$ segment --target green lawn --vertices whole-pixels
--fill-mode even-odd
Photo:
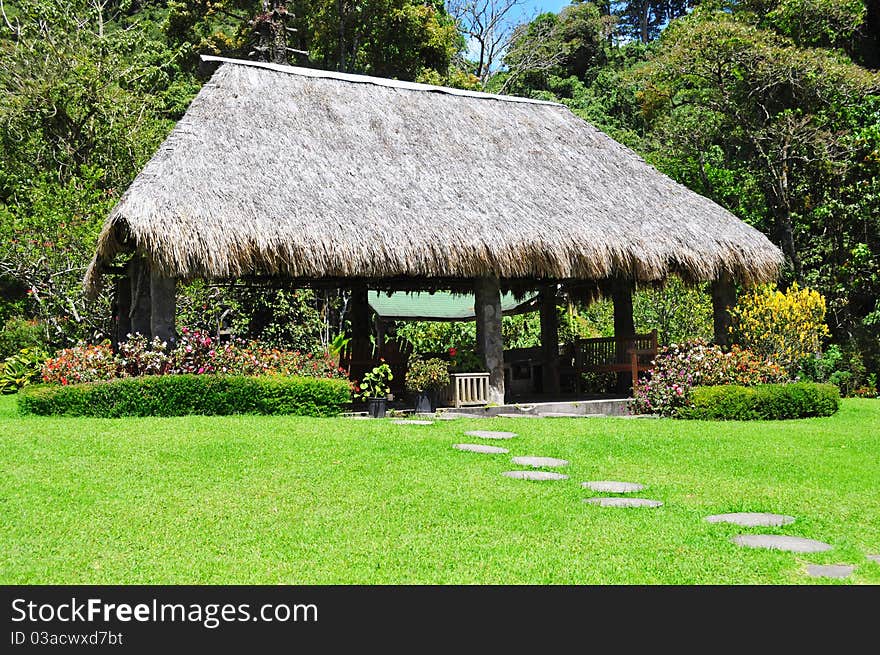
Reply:
[[[866,553],[880,553],[880,401],[848,400],[832,418],[772,423],[711,423],[624,419],[456,420],[425,426],[396,426],[387,421],[240,416],[151,419],[65,419],[17,417],[13,397],[0,398],[0,567],[2,583],[282,583],[626,583],[821,583],[803,572],[807,563],[852,563],[858,567],[848,583],[880,583],[880,565],[866,561]],[[509,447],[512,455],[548,455],[571,460],[569,481],[534,483],[504,478],[499,474],[514,467],[506,456],[459,452],[451,448],[469,428],[511,430],[521,434],[516,440],[490,443]],[[666,502],[658,509],[601,508],[580,502],[591,494],[578,483],[594,479],[638,480],[650,486],[640,495]],[[741,532],[771,532],[816,538],[835,546],[827,553],[805,555],[739,548],[729,538]],[[705,523],[704,515],[732,511],[770,511],[795,515],[799,520],[787,527],[751,529]]]

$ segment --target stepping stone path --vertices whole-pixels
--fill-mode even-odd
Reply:
[[[605,507],[622,507],[626,508],[633,507],[640,507],[650,508],[659,507],[663,505],[661,501],[639,498],[605,497],[584,499],[584,502]]]
[[[878,563],[880,563],[880,554],[870,554],[866,556],[868,560]]]
[[[505,454],[509,453],[509,450],[504,448],[480,444],[454,444],[453,448],[464,451],[488,454]]]
[[[403,420],[397,420],[393,421],[394,424],[401,425],[433,425],[433,421],[423,420],[419,420],[405,419]]]
[[[557,480],[569,479],[567,475],[554,472],[544,471],[518,470],[516,471],[511,471],[503,472],[502,475],[510,478],[536,481]]]
[[[805,553],[822,552],[830,550],[832,546],[822,542],[805,538],[792,536],[757,534],[759,535],[739,535],[732,538],[733,542],[739,545],[752,548],[763,548],[781,550],[790,552]]]
[[[541,416],[530,414],[506,413],[499,413],[496,417],[505,418],[521,418],[536,419],[541,418]]]
[[[597,492],[610,493],[631,493],[643,490],[645,488],[643,484],[617,481],[591,481],[589,482],[583,482],[581,486]]]
[[[515,464],[539,468],[540,467],[559,467],[566,466],[570,463],[567,460],[549,457],[521,456],[523,457],[515,457],[511,459]]]
[[[807,565],[807,574],[812,577],[846,578],[850,576],[854,570],[854,566],[850,565]]]
[[[729,523],[747,527],[776,527],[790,524],[794,522],[795,518],[791,516],[768,513],[751,513],[744,512],[740,513],[731,513],[707,516],[705,520],[710,523]]]
[[[475,437],[486,439],[499,439],[497,440],[511,439],[517,436],[517,433],[507,432],[477,430],[465,432],[465,435]]]
[[[583,418],[589,415],[582,414],[562,412],[547,412],[545,413],[540,413],[538,417],[547,418]]]

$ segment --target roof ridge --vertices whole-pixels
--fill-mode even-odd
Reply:
[[[433,92],[465,97],[496,100],[506,102],[546,105],[565,108],[563,104],[550,101],[487,93],[413,82],[409,82],[365,75],[345,73],[264,62],[259,62],[207,55],[201,55],[201,61],[206,62],[216,62],[267,69],[279,72],[315,78],[331,79],[348,82],[370,84],[392,88],[396,88],[408,90]]]

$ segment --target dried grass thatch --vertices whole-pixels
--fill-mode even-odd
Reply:
[[[714,280],[725,274],[747,284],[775,278],[783,256],[765,236],[713,202],[693,192],[647,165],[640,157],[557,104],[267,64],[225,60],[107,219],[86,278],[87,288],[97,289],[101,269],[120,252],[137,249],[165,274],[176,277],[228,278],[254,273],[306,278],[468,278],[493,274],[505,279],[597,280],[617,276],[653,282],[674,273],[690,281]]]

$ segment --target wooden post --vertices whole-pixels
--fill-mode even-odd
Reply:
[[[135,254],[129,265],[129,276],[131,283],[131,300],[129,313],[130,323],[130,333],[135,334],[140,334],[150,339],[152,335],[151,328],[151,283],[149,267],[145,257]]]
[[[352,287],[348,310],[348,314],[352,332],[352,339],[360,341],[369,340],[371,333],[370,310],[368,299],[368,291],[365,284],[359,284]]]
[[[131,293],[131,281],[129,275],[127,274],[117,278],[114,283],[112,306],[113,322],[114,320],[111,342],[114,352],[118,351],[119,343],[123,342],[127,339],[127,335],[131,330],[131,322],[130,315],[132,294]]]
[[[150,325],[152,337],[157,338],[168,344],[169,350],[176,341],[175,319],[176,311],[176,279],[163,276],[156,271],[150,271],[150,298],[151,304]]]
[[[475,280],[475,311],[480,339],[478,346],[484,358],[489,376],[488,402],[493,404],[500,405],[504,404],[505,389],[504,384],[504,374],[501,297],[499,279],[495,277],[482,277]]]
[[[542,369],[542,386],[544,394],[558,394],[560,390],[559,359],[559,325],[556,298],[556,286],[552,285],[540,291],[540,314],[542,357],[543,362]]]
[[[729,276],[725,275],[711,283],[711,289],[712,302],[713,310],[714,338],[715,344],[724,347],[730,346],[730,329],[732,322],[730,310],[736,303],[736,287]]]
[[[635,286],[632,281],[619,278],[612,281],[611,290],[614,318],[613,318],[615,338],[628,337],[635,335],[632,295]],[[626,373],[618,373],[617,392],[624,394],[629,393],[632,384],[631,375]],[[629,356],[626,350],[625,341],[616,341],[616,363],[628,363]]]

